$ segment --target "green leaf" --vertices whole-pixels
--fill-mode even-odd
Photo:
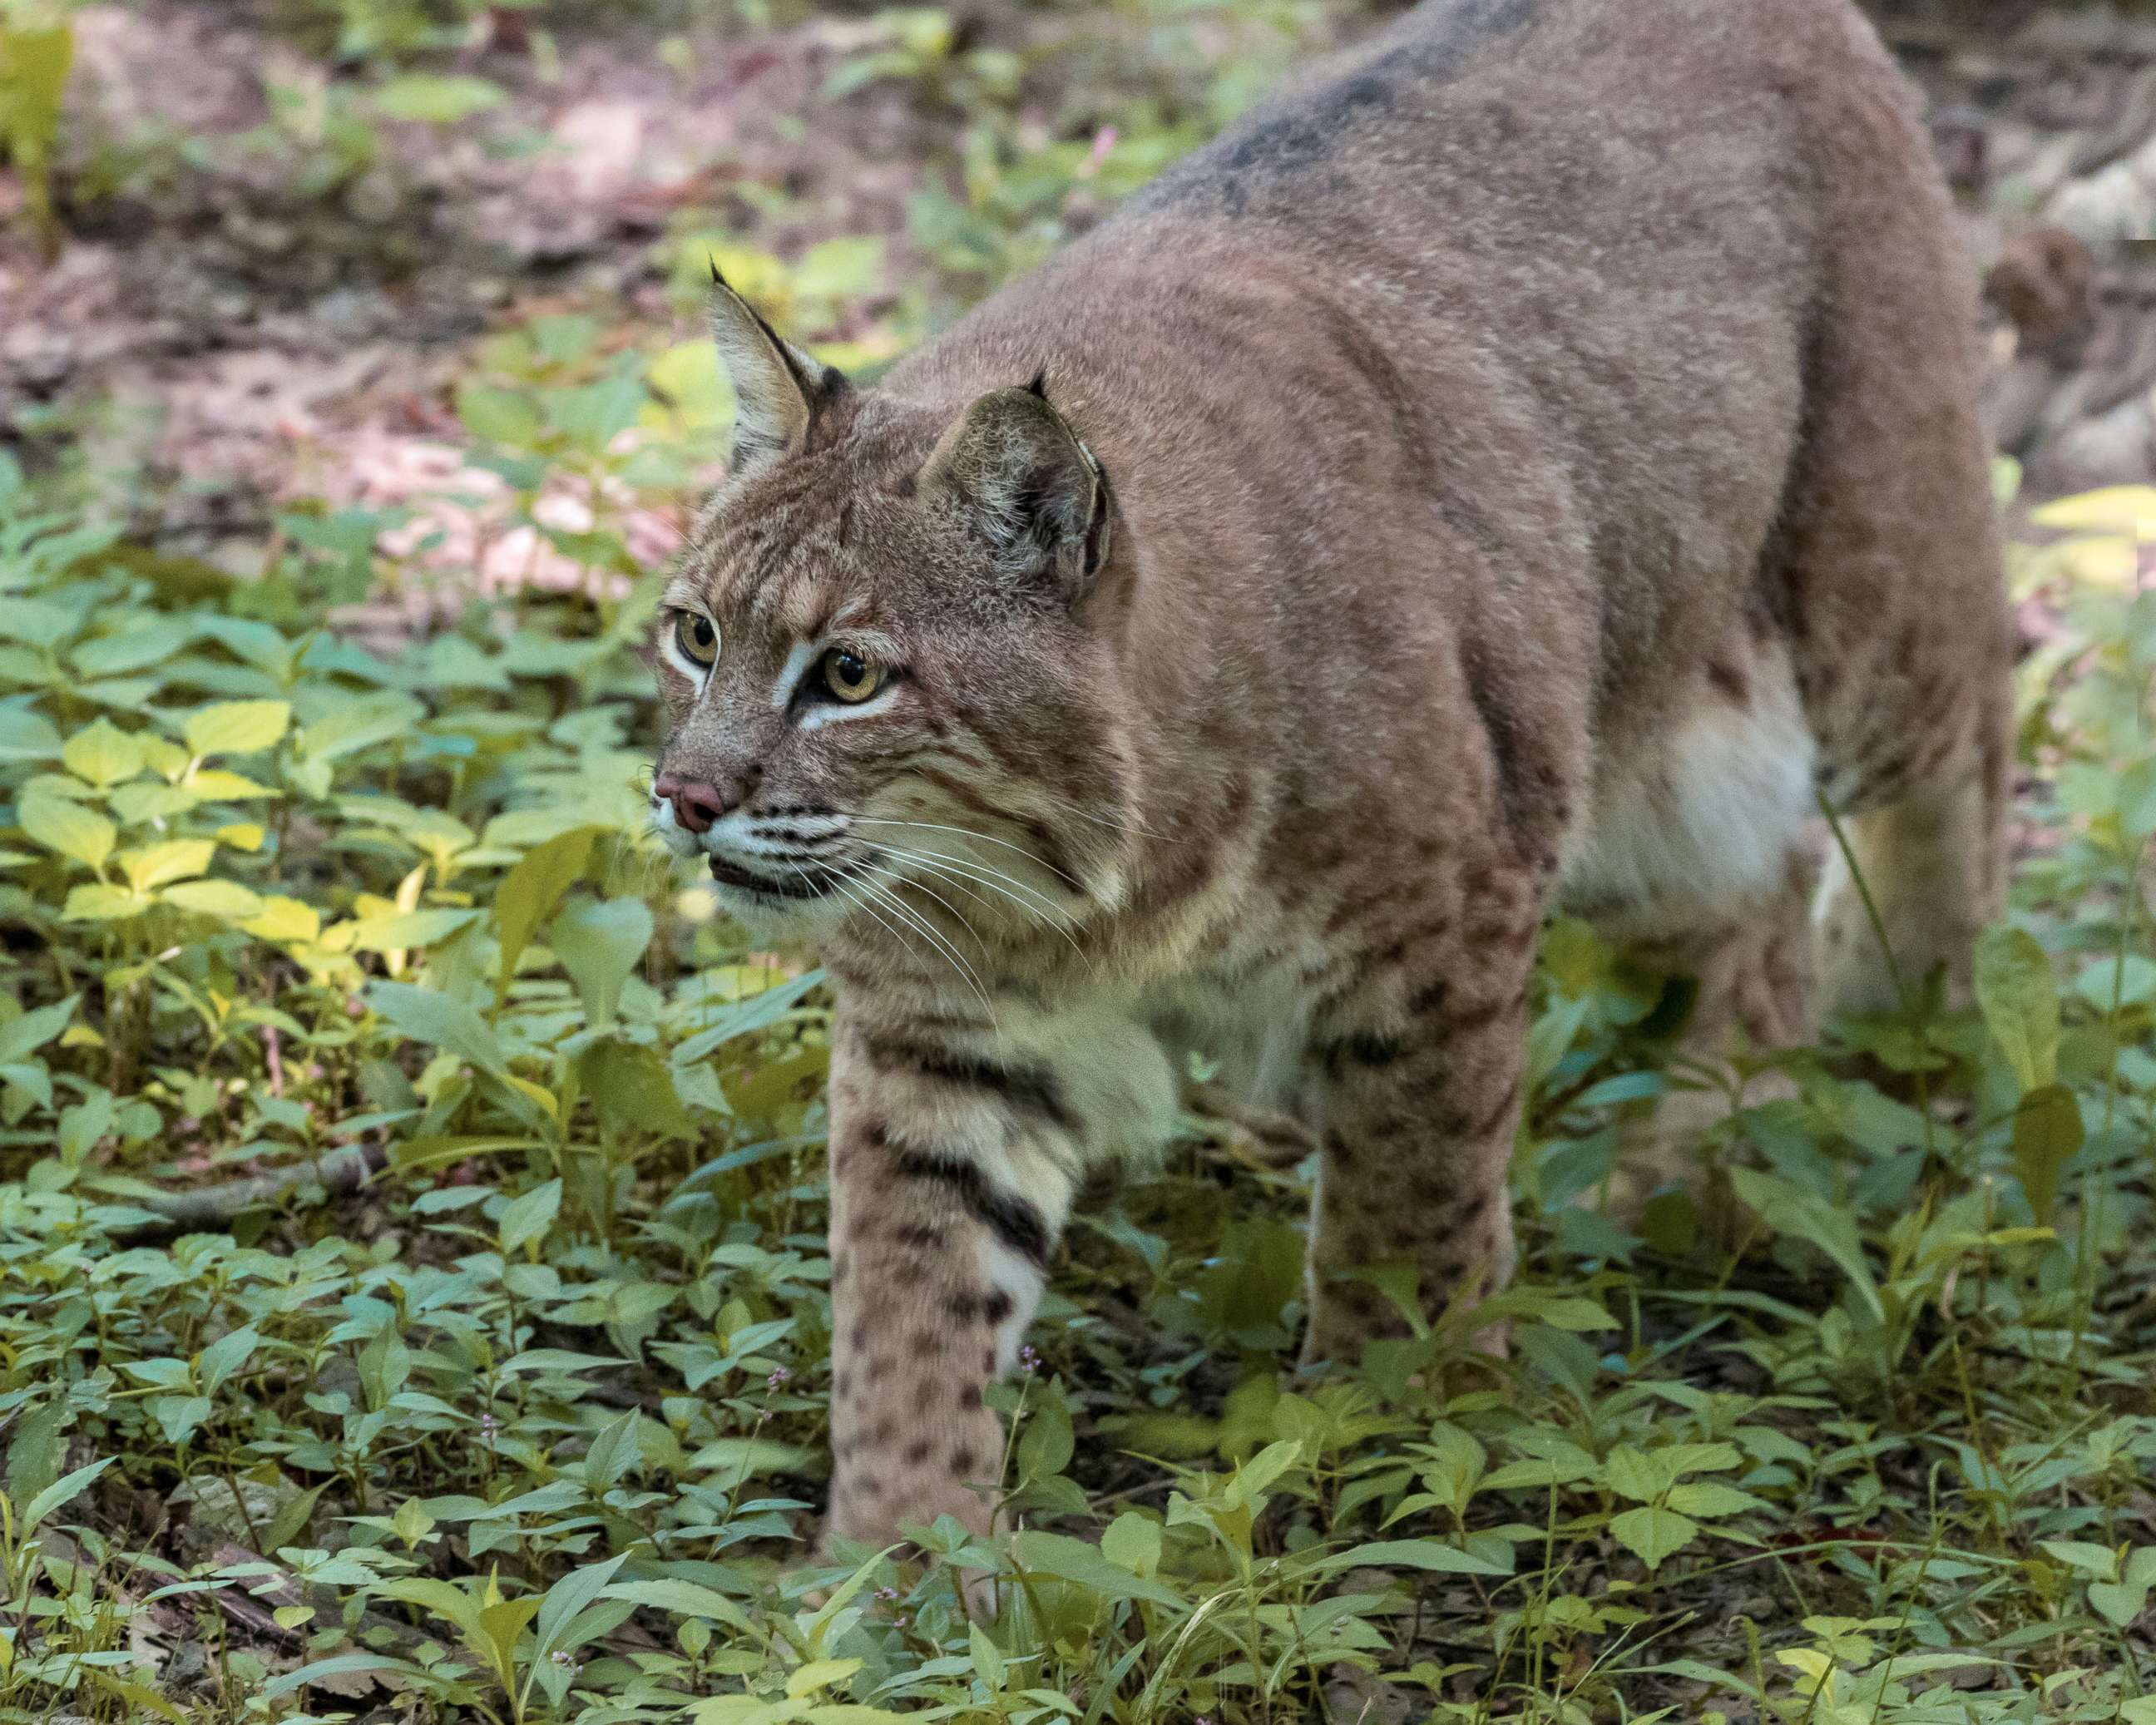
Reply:
[[[1599,1470],[1593,1456],[1568,1443],[1557,1453],[1506,1464],[1490,1472],[1481,1483],[1485,1490],[1541,1489],[1576,1483],[1593,1476]]]
[[[814,1660],[796,1668],[788,1675],[786,1691],[788,1699],[797,1701],[813,1697],[853,1676],[862,1667],[863,1661],[858,1658]],[[980,1642],[984,1637],[978,1625],[972,1627],[977,1659]],[[828,1710],[820,1709],[805,1717],[814,1721],[828,1717]],[[1000,1672],[1001,1667],[999,1653],[995,1668]]]
[[[650,911],[639,899],[623,898],[572,906],[556,917],[550,931],[549,943],[576,984],[588,1016],[593,1026],[602,1028],[613,1023],[623,985],[635,968],[651,938],[654,925]]]
[[[647,366],[646,377],[652,388],[665,398],[688,428],[699,430],[714,429],[726,423],[732,401],[714,345],[705,338],[679,343],[663,351]]]
[[[508,1076],[507,1058],[493,1031],[472,1007],[443,993],[404,983],[376,981],[365,992],[367,1004],[397,1030],[412,1040],[441,1048],[499,1079]]]
[[[214,1413],[214,1404],[208,1397],[198,1395],[170,1395],[151,1399],[148,1404],[167,1442],[175,1446],[187,1441],[195,1431]]]
[[[412,1661],[383,1654],[353,1651],[306,1664],[270,1681],[259,1692],[263,1699],[273,1701],[326,1679],[364,1675],[394,1676],[412,1683],[418,1692],[424,1693],[430,1676],[425,1668]]]
[[[1366,1543],[1324,1558],[1317,1567],[1319,1574],[1332,1574],[1358,1567],[1412,1568],[1430,1573],[1500,1577],[1512,1575],[1514,1567],[1430,1538]]]
[[[59,1035],[70,1021],[81,997],[74,993],[64,999],[0,1023],[0,1064],[16,1064]]]
[[[640,1606],[667,1611],[677,1615],[720,1622],[747,1635],[755,1633],[752,1624],[743,1607],[712,1589],[694,1582],[670,1579],[614,1584],[605,1589],[601,1597],[627,1600]]]
[[[1142,1577],[1151,1578],[1158,1572],[1163,1548],[1163,1532],[1158,1520],[1137,1511],[1126,1511],[1116,1517],[1101,1534],[1101,1554],[1110,1563]]]
[[[1847,1211],[1835,1208],[1789,1182],[1752,1168],[1732,1168],[1728,1173],[1738,1196],[1779,1233],[1808,1240],[1820,1248],[1840,1268],[1873,1322],[1884,1322],[1885,1307],[1855,1219]]]
[[[720,1017],[681,1044],[674,1053],[676,1064],[688,1064],[701,1060],[727,1042],[769,1027],[826,980],[826,973],[819,968],[784,981],[727,1009]]]
[[[969,1625],[969,1645],[973,1671],[992,1695],[1001,1694],[1007,1680],[1007,1667],[1000,1650],[977,1622]],[[797,1692],[792,1681],[788,1685],[789,1695],[814,1692],[808,1686]]]
[[[167,1356],[123,1362],[121,1369],[142,1383],[166,1388],[175,1388],[187,1385],[192,1380],[191,1368],[187,1361],[177,1358]]]
[[[352,934],[352,949],[365,952],[382,952],[429,947],[451,936],[480,917],[480,911],[463,908],[427,908],[372,918],[359,923]]]
[[[429,1577],[405,1577],[381,1584],[377,1590],[382,1596],[416,1604],[455,1627],[476,1651],[484,1652],[480,1622],[480,1604],[477,1598],[447,1581]]]
[[[377,1331],[361,1352],[356,1364],[368,1409],[376,1412],[386,1408],[409,1381],[412,1369],[411,1351],[393,1323]]]
[[[102,717],[68,739],[61,758],[69,772],[102,790],[136,776],[146,764],[143,746],[137,737],[116,727],[109,719]]]
[[[19,1540],[36,1528],[49,1514],[74,1500],[118,1459],[109,1456],[69,1472],[37,1494],[23,1510],[16,1536]]]
[[[0,706],[0,761],[48,761],[61,756],[63,747],[60,734],[49,721],[32,709],[19,706]]]
[[[499,1245],[505,1259],[528,1243],[542,1239],[559,1214],[562,1194],[562,1181],[556,1177],[513,1200],[505,1211],[499,1226]]]
[[[534,1670],[557,1651],[565,1651],[566,1634],[575,1619],[603,1593],[627,1556],[623,1553],[598,1564],[588,1564],[571,1570],[548,1589],[540,1606],[533,1628],[536,1643],[531,1662]],[[525,1686],[527,1694],[531,1679],[528,1674]]]
[[[520,392],[468,381],[459,384],[455,395],[456,413],[468,431],[478,440],[516,447],[528,447],[540,436],[542,423],[540,413],[527,396]]]
[[[213,1394],[219,1387],[244,1365],[261,1341],[259,1333],[251,1324],[233,1331],[203,1349],[196,1363],[197,1380],[204,1392]]]
[[[2137,1548],[2126,1562],[2120,1581],[2092,1583],[2088,1589],[2089,1603],[2108,1621],[2123,1630],[2134,1623],[2148,1607],[2150,1593],[2156,1589],[2156,1545]]]
[[[506,97],[501,85],[478,77],[413,73],[393,79],[377,93],[376,105],[388,118],[441,126],[453,125],[499,105]]]
[[[234,882],[220,880],[187,880],[164,889],[159,895],[161,901],[183,910],[213,916],[228,922],[243,922],[259,916],[264,903],[257,894]]]
[[[294,1544],[303,1536],[311,1523],[315,1507],[324,1492],[338,1481],[328,1480],[293,1496],[261,1532],[264,1544],[273,1551]]]
[[[2051,1224],[2061,1168],[2083,1145],[2085,1131],[2082,1113],[2074,1096],[2066,1086],[2053,1082],[2030,1091],[2020,1101],[2014,1117],[2012,1152],[2015,1166],[2037,1224],[2046,1227]]]
[[[379,691],[356,699],[305,726],[295,741],[295,755],[303,762],[332,762],[392,738],[408,737],[426,717],[425,706],[408,695],[394,691]]]
[[[575,1066],[579,1081],[604,1117],[620,1127],[680,1139],[694,1139],[698,1130],[675,1090],[673,1070],[653,1048],[606,1034],[592,1040],[577,1055]]]
[[[603,1427],[594,1438],[584,1458],[585,1482],[595,1497],[604,1492],[643,1461],[639,1432],[640,1415],[632,1409]]]
[[[1985,929],[1976,946],[1974,988],[1984,1021],[2025,1089],[2031,1091],[2052,1083],[2056,1077],[2061,1019],[2057,990],[2048,959],[2041,946],[2026,931],[2007,925]]]
[[[33,1498],[58,1478],[66,1454],[68,1432],[77,1414],[64,1400],[54,1400],[33,1408],[20,1420],[7,1450],[6,1493],[18,1504]]]
[[[94,870],[102,868],[117,843],[117,829],[111,821],[74,801],[44,791],[27,793],[17,808],[16,823],[31,839],[51,850]]]
[[[205,873],[216,850],[215,842],[207,839],[175,839],[120,852],[116,858],[134,892],[146,894],[160,886]]]
[[[1651,1573],[1658,1568],[1664,1561],[1691,1543],[1700,1532],[1697,1525],[1688,1517],[1667,1508],[1643,1507],[1614,1516],[1609,1524],[1610,1532],[1641,1558]]]
[[[151,907],[151,901],[121,888],[99,884],[88,884],[72,887],[61,911],[64,922],[107,922],[125,920],[142,914]]]
[[[1714,1519],[1769,1507],[1763,1501],[1734,1486],[1712,1481],[1679,1483],[1669,1491],[1666,1506],[1684,1515],[1702,1519]]]
[[[1028,1419],[1016,1450],[1020,1476],[1033,1481],[1061,1474],[1075,1451],[1075,1436],[1070,1415],[1059,1394],[1050,1389]]]
[[[1532,1317],[1553,1327],[1568,1332],[1581,1332],[1615,1329],[1621,1327],[1598,1301],[1584,1296],[1538,1296],[1528,1311]]]
[[[881,285],[886,245],[880,235],[838,235],[817,242],[805,252],[793,271],[793,286],[797,295],[819,296],[850,296],[875,291]],[[938,25],[947,33],[951,27],[949,18],[938,13]]]
[[[639,369],[632,362],[588,385],[551,390],[545,398],[546,412],[555,429],[591,455],[601,455],[620,434],[635,423],[649,397]],[[554,539],[560,530],[553,530],[547,536]]]
[[[0,157],[8,159],[16,170],[29,216],[40,230],[50,234],[53,226],[49,167],[74,46],[73,27],[64,19],[50,23],[35,13],[17,9],[0,14]]]
[[[2094,1543],[2046,1539],[2040,1542],[2041,1548],[2051,1557],[2093,1579],[2103,1581],[2116,1581],[2119,1575],[2119,1553],[2115,1548]]]
[[[495,895],[495,906],[500,942],[497,997],[505,999],[517,963],[535,930],[552,911],[567,889],[582,874],[600,828],[587,825],[566,831],[534,847],[507,873]]]
[[[1602,1481],[1614,1492],[1638,1502],[1651,1502],[1668,1491],[1677,1477],[1676,1471],[1662,1458],[1642,1451],[1630,1445],[1620,1445],[1612,1450],[1602,1466]]]
[[[1014,1558],[1024,1571],[1050,1575],[1076,1584],[1109,1599],[1133,1597],[1179,1610],[1188,1610],[1189,1603],[1166,1584],[1142,1575],[1131,1567],[1110,1558],[1101,1549],[1087,1542],[1038,1530],[1024,1530],[1014,1536],[1011,1548]]]
[[[273,747],[286,734],[291,711],[290,703],[279,700],[252,700],[216,703],[190,714],[182,728],[187,747],[196,756],[254,753]]]

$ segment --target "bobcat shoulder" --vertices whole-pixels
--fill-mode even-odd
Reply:
[[[1815,939],[1807,825],[1822,792],[1843,815],[1907,976],[1965,968],[1968,940],[1997,897],[2010,638],[1974,389],[1974,287],[1899,75],[1848,0],[1433,0],[1333,68],[1260,109],[867,389],[797,351],[722,285],[713,319],[741,403],[735,465],[668,585],[651,654],[672,721],[653,788],[654,821],[744,918],[816,940],[837,987],[830,1104],[834,1532],[878,1542],[947,1511],[986,1527],[1003,1441],[982,1391],[1014,1359],[1085,1171],[1165,1137],[1192,1050],[1218,1061],[1226,1106],[1319,1148],[1306,1353],[1342,1360],[1389,1322],[1369,1287],[1335,1271],[1404,1262],[1433,1307],[1510,1271],[1507,1166],[1521,1112],[1525,1005],[1538,927],[1559,906],[1657,946],[1702,982],[1693,1034],[1704,1052],[1803,1035],[1816,993],[1871,1005],[1894,983],[1846,882],[1828,882]]]

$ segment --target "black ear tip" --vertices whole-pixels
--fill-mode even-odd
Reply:
[[[1045,388],[1045,367],[1039,369],[1025,388],[1027,391],[1045,402],[1047,398]]]
[[[714,256],[707,252],[707,263],[709,266],[711,283],[716,286],[722,287],[726,286],[726,283]]]

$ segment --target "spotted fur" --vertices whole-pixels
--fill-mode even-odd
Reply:
[[[1502,1281],[1512,1261],[1506,1171],[1522,1105],[1524,1021],[1537,931],[1555,906],[1589,916],[1701,978],[1701,1046],[1802,1035],[1813,1000],[1810,826],[1821,791],[1836,805],[1897,939],[1900,975],[1964,967],[1969,932],[1996,898],[2009,637],[1973,382],[1973,294],[1905,89],[1848,0],[1437,0],[1166,173],[1120,214],[862,390],[787,346],[723,287],[714,313],[742,409],[739,471],[709,506],[667,593],[651,655],[670,713],[653,816],[744,917],[817,939],[837,987],[831,1101],[834,1532],[878,1542],[946,1511],[985,1527],[1003,1441],[982,1393],[1014,1361],[1087,1172],[1166,1141],[1194,1052],[1219,1063],[1207,1110],[1317,1162],[1306,1353],[1342,1361],[1398,1321],[1352,1269],[1404,1263],[1430,1305]],[[1817,967],[1835,999],[1873,1005],[1892,980],[1845,880],[1822,901]]]

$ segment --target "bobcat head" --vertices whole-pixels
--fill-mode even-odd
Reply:
[[[902,884],[963,907],[967,924],[1013,931],[1075,922],[1104,883],[1127,772],[1116,740],[1116,661],[1101,639],[1115,511],[1106,475],[1035,376],[950,409],[860,388],[783,340],[714,273],[711,325],[738,403],[730,476],[702,513],[680,565],[666,585],[647,649],[670,722],[649,795],[654,827],[678,854],[704,856],[727,908],[758,923],[820,927],[854,916],[903,925]]]

